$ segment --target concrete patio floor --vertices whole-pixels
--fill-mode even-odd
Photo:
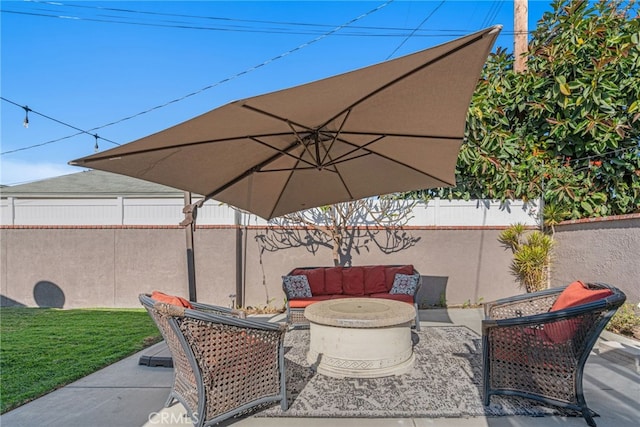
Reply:
[[[139,365],[140,356],[160,352],[161,344],[129,357],[36,400],[0,416],[0,426],[9,427],[42,425],[52,427],[151,427],[155,426],[170,427],[191,425],[182,406],[177,404],[169,408],[163,407],[171,386],[173,369]],[[640,348],[635,341],[620,339],[612,334],[604,333],[589,359],[584,370],[584,390],[587,403],[600,416],[595,419],[598,427],[637,427],[640,423]],[[320,427],[353,427],[358,426],[377,427],[396,426],[497,427],[588,426],[583,418],[509,416],[503,417],[436,418],[369,418],[365,419],[307,418],[260,418],[248,417],[225,421],[219,426],[258,427],[287,427],[291,426]],[[441,309],[421,311],[421,326],[466,325],[480,334],[481,309]]]

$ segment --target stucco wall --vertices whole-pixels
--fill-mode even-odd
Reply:
[[[188,296],[186,273],[185,231],[181,228],[169,227],[126,228],[118,227],[53,228],[5,228],[1,230],[2,248],[1,258],[3,303],[13,303],[32,306],[57,304],[66,308],[79,307],[138,307],[138,293],[159,289]],[[392,234],[379,231],[354,239],[351,250],[352,265],[413,263],[423,276],[424,286],[419,296],[422,304],[438,304],[443,297],[451,304],[487,300],[517,293],[518,287],[508,270],[511,254],[497,243],[498,229],[423,229],[417,228]],[[329,248],[315,245],[301,246],[281,243],[267,251],[259,236],[282,238],[257,227],[242,229],[244,268],[245,305],[283,305],[284,297],[281,288],[281,276],[297,266],[332,265],[332,255]],[[231,300],[229,295],[236,294],[236,227],[198,228],[194,236],[198,300],[229,306]],[[303,232],[302,240],[309,243]]]
[[[94,307],[138,307],[137,294],[157,289],[188,296],[185,231],[177,227],[138,227],[108,226],[104,227],[7,227],[0,229],[0,289],[3,305],[20,304],[29,306]],[[413,263],[422,275],[424,285],[419,295],[419,302],[424,305],[439,304],[444,297],[448,304],[476,303],[517,294],[522,292],[509,270],[512,254],[497,241],[501,228],[481,227],[417,227],[390,233],[378,229],[353,238],[349,255],[353,265]],[[552,273],[552,286],[558,286],[579,279],[611,283],[626,292],[630,301],[640,301],[639,281],[640,275],[640,214],[613,221],[570,223],[556,227],[557,248]],[[330,248],[317,244],[303,232],[275,233],[260,227],[241,228],[245,303],[254,306],[282,306],[281,276],[297,266],[333,265]],[[238,229],[233,226],[199,227],[194,236],[198,300],[226,306],[231,302],[230,295],[236,294],[236,247]]]
[[[555,237],[556,241],[555,256],[552,272],[553,283],[564,283],[579,278],[587,281],[604,282],[620,288],[627,294],[627,301],[636,303],[640,302],[640,213],[612,218],[566,222],[557,227]]]

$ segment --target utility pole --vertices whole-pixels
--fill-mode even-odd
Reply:
[[[527,66],[528,38],[528,0],[514,0],[514,71],[518,73],[526,71]]]

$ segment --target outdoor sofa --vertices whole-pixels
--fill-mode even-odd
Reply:
[[[579,411],[591,427],[596,424],[584,398],[582,381],[585,363],[598,337],[616,311],[625,301],[626,295],[615,287],[605,284],[576,281],[570,285],[498,300],[484,305],[486,319],[482,321],[484,404],[489,405],[491,395],[513,395],[532,399]]]
[[[171,353],[174,370],[174,381],[165,407],[178,401],[183,405],[195,426],[210,426],[229,418],[249,412],[256,408],[280,402],[282,410],[288,409],[285,379],[285,366],[283,340],[288,325],[249,319],[241,311],[188,301],[182,298],[155,292],[151,294],[140,294],[139,299],[157,325]]]
[[[415,329],[420,330],[419,312],[416,297],[422,282],[420,274],[412,264],[406,265],[380,265],[345,267],[340,266],[332,267],[309,267],[295,268],[283,277],[283,289],[286,296],[286,310],[287,322],[294,326],[308,326],[309,322],[304,316],[304,311],[306,307],[316,302],[342,298],[384,298],[408,303],[413,305],[415,310]]]

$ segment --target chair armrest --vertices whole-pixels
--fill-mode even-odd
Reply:
[[[484,304],[485,319],[506,319],[533,315],[548,312],[563,289],[550,289],[548,290],[506,298]]]
[[[288,324],[270,322],[251,318],[246,318],[231,316],[227,314],[216,314],[216,313],[190,309],[184,309],[185,314],[195,319],[232,326],[241,327],[264,330],[267,331],[286,330],[288,328]]]
[[[246,318],[246,314],[243,310],[237,309],[233,309],[225,307],[207,304],[190,301],[194,309],[209,313],[215,314],[232,316],[242,318]]]
[[[483,334],[493,328],[506,327],[529,327],[543,329],[545,324],[554,323],[562,320],[571,319],[599,312],[610,312],[604,317],[610,317],[625,300],[626,296],[615,288],[613,295],[592,302],[560,310],[553,311],[543,310],[546,305],[551,306],[564,287],[547,290],[516,297],[499,300],[485,308],[490,314],[495,313],[495,317],[488,316],[482,322],[482,328]],[[514,316],[505,316],[512,312]]]

